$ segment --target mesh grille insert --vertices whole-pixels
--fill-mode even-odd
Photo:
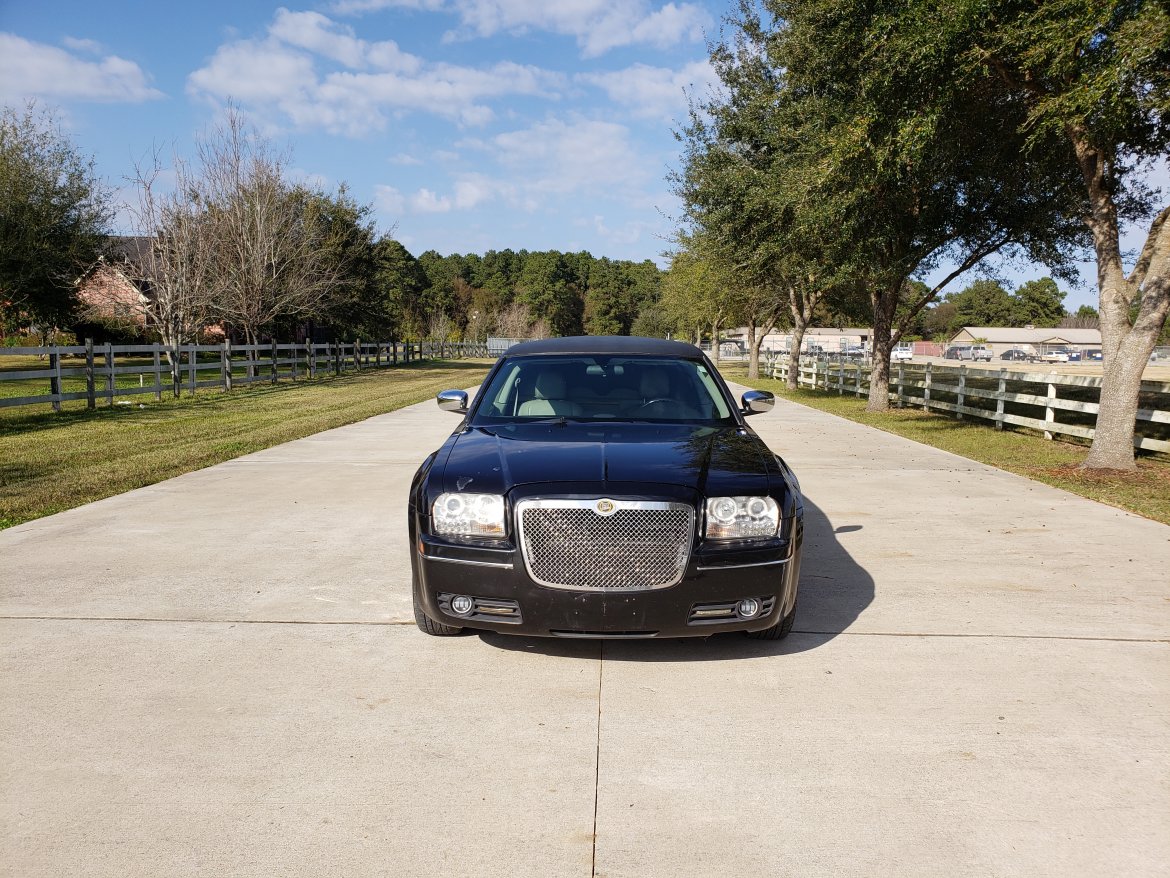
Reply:
[[[637,501],[608,501],[609,514],[599,514],[598,507],[607,501],[591,500],[528,500],[517,505],[521,546],[531,577],[541,584],[554,587],[596,590],[628,590],[662,588],[676,584],[682,577],[690,552],[694,523],[693,507],[680,503]]]

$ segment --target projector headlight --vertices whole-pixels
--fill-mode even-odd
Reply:
[[[435,533],[444,535],[501,537],[505,536],[504,519],[504,502],[502,496],[490,494],[444,493],[437,498],[432,507],[432,515]]]
[[[780,519],[778,504],[770,497],[737,496],[709,498],[706,502],[705,538],[718,540],[775,538],[779,527]]]

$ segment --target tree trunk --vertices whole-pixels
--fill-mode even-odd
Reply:
[[[718,365],[720,362],[719,331],[721,323],[721,319],[717,317],[711,321],[712,336],[711,345],[711,358],[714,364]]]
[[[901,279],[896,287],[874,294],[874,321],[872,345],[873,353],[868,401],[866,412],[884,412],[889,410],[889,393],[890,357],[893,344],[893,323],[898,300],[898,293],[901,288]]]
[[[1102,335],[1103,371],[1099,410],[1091,449],[1081,467],[1088,469],[1135,470],[1134,438],[1141,377],[1170,309],[1170,208],[1164,208],[1155,219],[1131,277],[1125,278],[1121,257],[1117,214],[1108,177],[1108,157],[1091,144],[1083,130],[1073,127],[1069,132],[1088,191],[1091,213],[1087,220],[1094,239],[1098,268],[1100,326]],[[1139,306],[1135,321],[1130,322],[1130,313],[1135,300]]]
[[[247,362],[246,373],[247,378],[251,379],[255,377],[255,370],[254,361],[258,352],[254,350],[249,350],[246,355]],[[246,344],[250,346],[257,344],[256,339],[257,335],[250,326],[245,326],[244,329]]]
[[[758,333],[755,326],[749,325],[749,378],[758,378],[761,347],[764,340],[775,328],[775,324],[771,323],[760,327]]]
[[[750,380],[759,379],[759,352],[757,342],[757,328],[754,322],[749,319],[747,327],[747,339],[749,359],[747,377]]]
[[[788,372],[786,380],[786,385],[789,390],[798,390],[799,380],[800,354],[807,326],[804,316],[794,309],[793,314],[794,318],[791,343],[788,358]]]

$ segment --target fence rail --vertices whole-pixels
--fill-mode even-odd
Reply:
[[[913,406],[954,415],[957,419],[973,418],[991,421],[998,430],[1009,424],[1041,431],[1048,440],[1058,434],[1092,440],[1099,406],[1101,377],[1085,375],[1063,375],[1038,371],[1016,371],[944,366],[933,364],[897,363],[891,371],[889,399],[900,407]],[[1134,446],[1143,450],[1170,453],[1170,383],[1144,381],[1140,387]],[[868,397],[871,368],[862,363],[808,359],[799,361],[798,386]],[[786,360],[771,364],[771,377],[786,381],[790,369]]]
[[[63,402],[83,400],[91,410],[102,400],[112,407],[119,398],[151,393],[159,400],[166,391],[176,397],[209,387],[230,391],[237,385],[318,377],[322,375],[391,367],[420,360],[489,356],[486,344],[413,341],[233,345],[230,341],[220,345],[96,345],[88,341],[85,345],[38,347],[0,347],[0,408],[49,404],[58,412]],[[4,368],[4,357],[38,357],[47,363],[43,369]],[[22,395],[7,395],[8,389]]]

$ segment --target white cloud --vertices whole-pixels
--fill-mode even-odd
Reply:
[[[386,185],[376,185],[374,189],[374,199],[376,208],[381,212],[394,215],[400,215],[405,209],[405,200],[401,192],[396,188]]]
[[[597,215],[593,217],[593,228],[602,238],[614,244],[626,246],[636,244],[641,238],[643,233],[653,227],[649,223],[637,220],[627,221],[617,228],[611,228],[607,226],[602,216]]]
[[[559,75],[535,67],[503,61],[481,69],[445,63],[429,64],[400,50],[393,42],[367,43],[318,13],[292,13],[280,8],[266,37],[223,44],[205,66],[189,75],[188,92],[220,104],[231,98],[259,115],[283,114],[297,126],[359,136],[385,127],[390,113],[425,112],[456,120],[465,125],[483,125],[495,116],[487,101],[513,95],[555,98],[565,79]]]
[[[712,22],[708,14],[699,4],[671,2],[655,9],[647,0],[631,0],[616,3],[610,0],[439,0],[340,0],[332,7],[340,13],[360,13],[389,8],[442,11],[459,17],[460,28],[448,35],[455,39],[473,36],[488,37],[501,32],[518,33],[534,29],[575,37],[585,56],[595,56],[615,47],[642,44],[664,47],[701,39],[704,28]]]
[[[498,135],[489,141],[499,163],[517,171],[529,191],[551,194],[565,194],[578,191],[601,193],[623,198],[627,191],[637,190],[656,175],[644,155],[632,144],[628,128],[617,123],[586,119],[548,119],[527,128]]]
[[[299,48],[332,60],[352,69],[360,69],[370,66],[380,69],[410,73],[418,70],[422,63],[420,59],[402,51],[394,41],[369,43],[356,37],[351,27],[335,23],[322,14],[314,12],[293,12],[279,7],[269,31],[272,37],[288,46]]]
[[[580,74],[576,80],[596,86],[605,91],[611,101],[629,107],[636,115],[674,120],[687,109],[687,92],[701,98],[718,83],[718,78],[706,59],[690,63],[677,70],[638,64],[619,71],[600,73]]]
[[[91,39],[66,36],[61,41],[63,45],[70,49],[80,52],[96,55],[101,53],[105,48],[99,43]]]
[[[409,199],[409,205],[417,213],[442,213],[449,212],[452,208],[452,200],[446,196],[441,197],[427,188],[421,188]]]
[[[422,160],[416,157],[406,153],[399,153],[389,158],[389,161],[394,164],[406,166],[415,166],[423,164]]]
[[[628,129],[620,124],[575,118],[568,120],[551,119],[488,139],[466,140],[460,145],[484,153],[500,169],[500,173],[465,172],[453,174],[450,194],[440,194],[424,187],[405,200],[391,187],[377,186],[379,207],[393,213],[387,203],[403,207],[414,213],[442,213],[490,207],[532,213],[553,202],[561,209],[574,198],[601,197],[638,210],[653,210],[654,204],[648,204],[645,186],[657,173],[652,163],[631,142]],[[606,235],[619,244],[635,242],[647,226],[640,223],[606,230]],[[400,200],[388,199],[387,192]]]
[[[149,86],[147,76],[137,64],[111,54],[96,61],[84,60],[60,48],[30,41],[9,33],[0,33],[0,99],[10,102],[36,97],[83,101],[136,103],[163,97],[163,93]],[[96,44],[79,45],[74,39],[72,48],[88,52],[94,51]]]

